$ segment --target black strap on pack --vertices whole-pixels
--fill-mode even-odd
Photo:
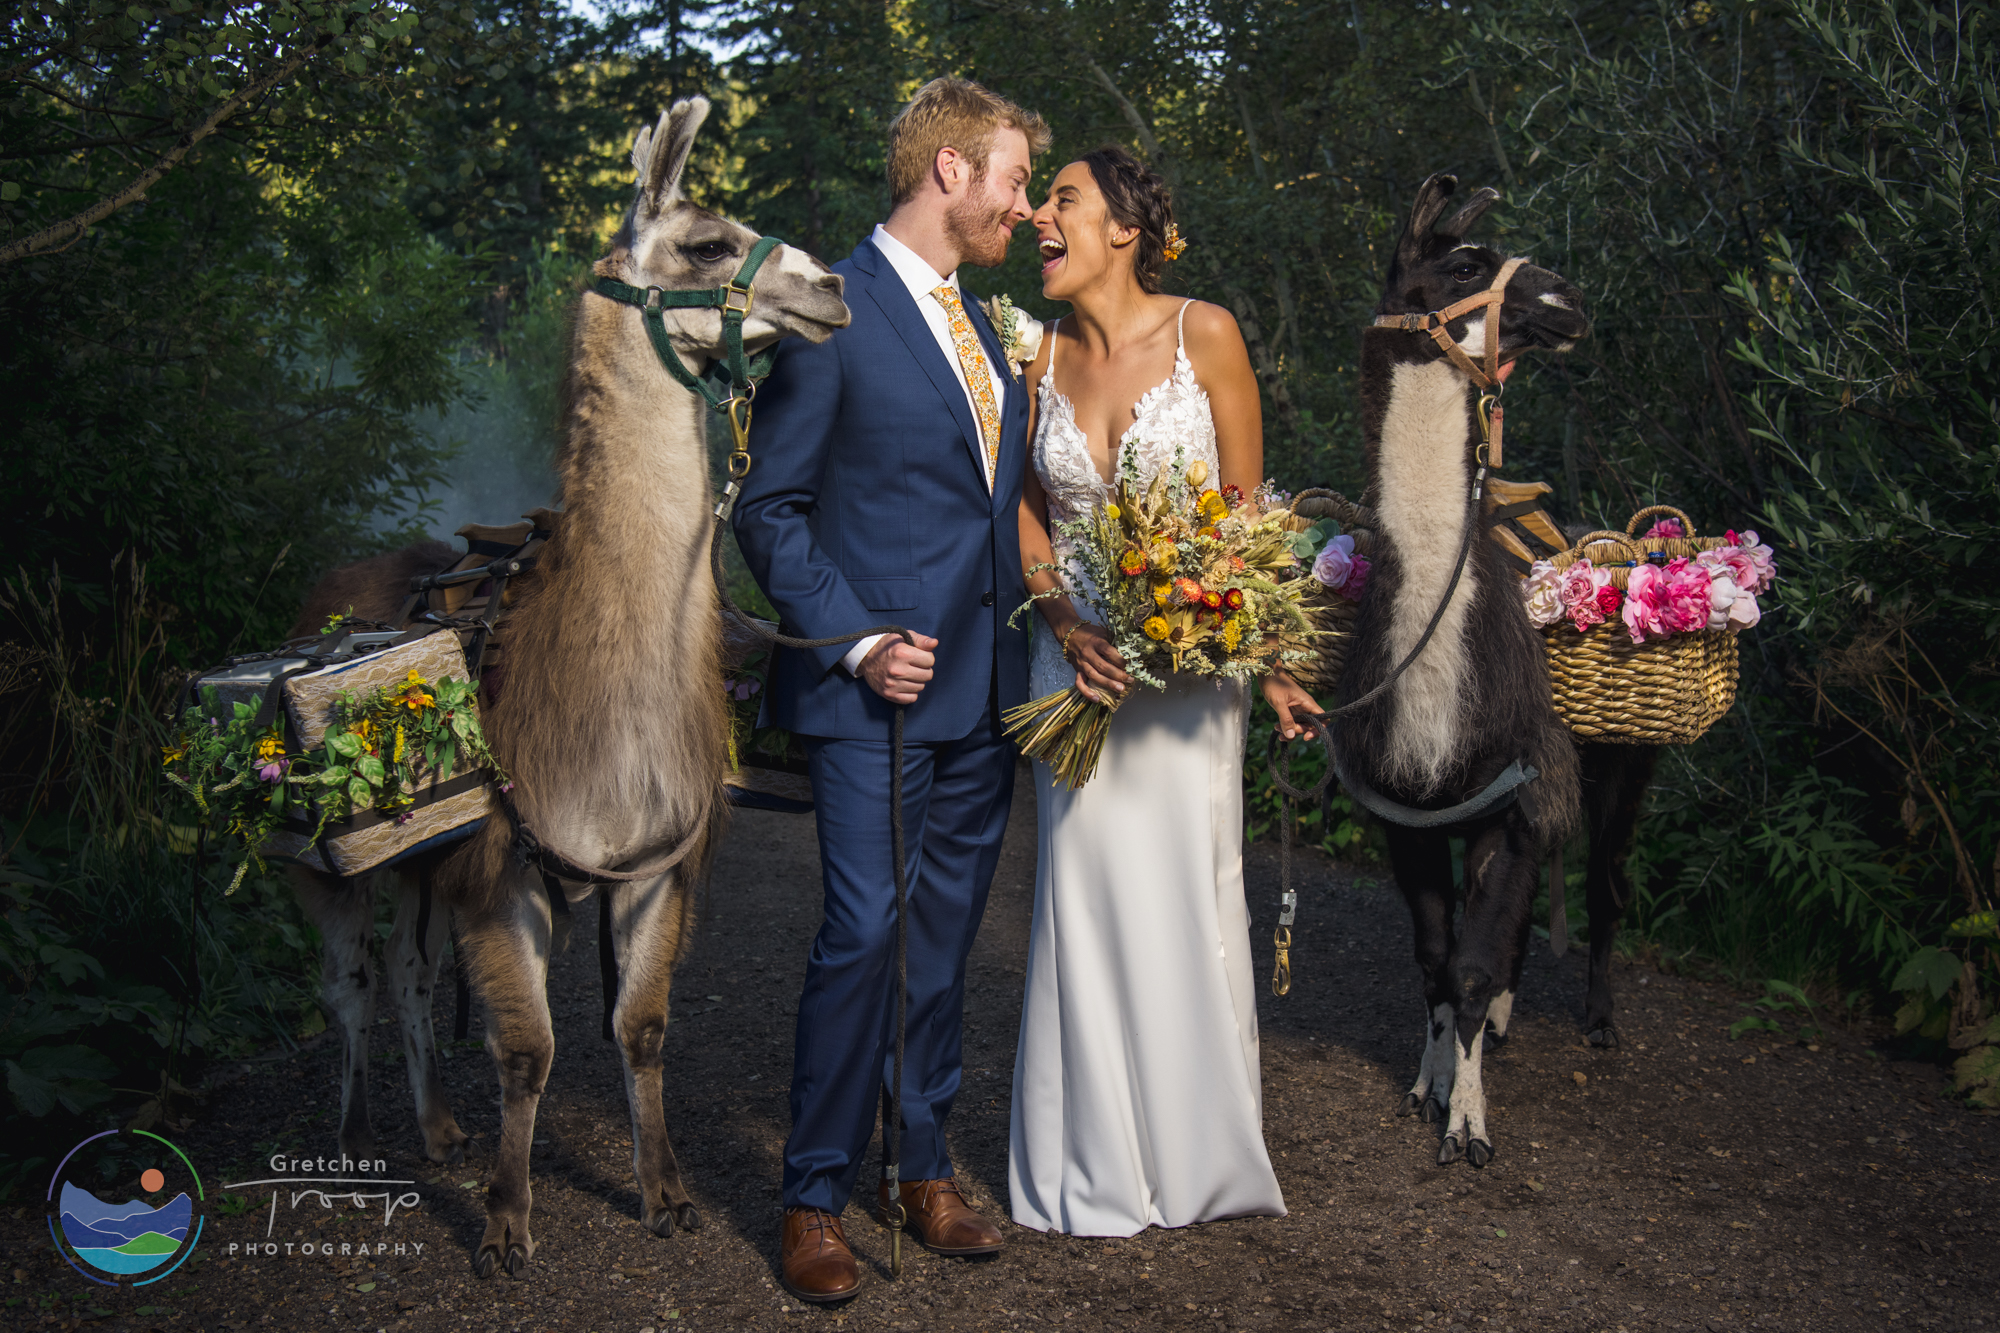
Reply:
[[[1538,511],[1542,506],[1539,499],[1530,499],[1497,507],[1486,515],[1485,524],[1488,528],[1505,527],[1538,558],[1546,559],[1560,552],[1519,521],[1519,517]],[[1502,546],[1497,553],[1504,564],[1518,575],[1524,577],[1531,571],[1531,564]]]
[[[1335,751],[1336,768],[1341,786],[1358,804],[1384,820],[1410,828],[1442,828],[1464,823],[1502,808],[1519,798],[1519,788],[1539,776],[1539,769],[1517,759],[1481,791],[1467,800],[1441,809],[1424,809],[1403,805],[1386,797],[1352,774]]]

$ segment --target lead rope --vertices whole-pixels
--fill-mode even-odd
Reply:
[[[1269,775],[1280,793],[1283,829],[1281,839],[1281,915],[1274,935],[1275,959],[1272,987],[1274,995],[1285,996],[1290,988],[1290,927],[1294,920],[1297,899],[1291,883],[1292,799],[1313,800],[1326,792],[1336,764],[1328,720],[1355,712],[1380,696],[1416,661],[1437,630],[1461,580],[1479,524],[1479,507],[1489,466],[1482,451],[1494,439],[1488,428],[1488,410],[1497,418],[1499,411],[1491,396],[1485,396],[1475,410],[1483,443],[1475,452],[1476,469],[1470,493],[1464,536],[1448,585],[1421,636],[1402,661],[1383,680],[1359,698],[1313,718],[1313,732],[1326,746],[1326,771],[1309,794],[1293,786],[1278,765],[1280,734],[1273,731],[1267,758]]]
[[[1281,766],[1280,757],[1288,754],[1282,734],[1274,730],[1268,742],[1267,761],[1274,786],[1280,794],[1281,827],[1280,854],[1281,892],[1281,912],[1274,934],[1275,960],[1271,986],[1273,995],[1281,997],[1287,995],[1291,985],[1290,950],[1292,942],[1290,928],[1295,918],[1297,899],[1292,877],[1292,851],[1295,819],[1293,801],[1318,802],[1328,789],[1334,769],[1330,732],[1323,724],[1311,728],[1303,739],[1319,740],[1325,751],[1325,766],[1316,783],[1302,790],[1290,781],[1289,759]]]
[[[899,1278],[902,1271],[902,1235],[908,1218],[900,1194],[900,1136],[907,1011],[908,885],[903,817],[904,705],[895,705],[892,721],[890,819],[896,912],[896,1017],[891,1086],[884,1089],[882,1118],[883,1148],[882,1181],[888,1186],[889,1202],[883,1213],[892,1238],[891,1273]],[[724,536],[744,479],[752,464],[748,441],[755,387],[754,381],[720,406],[730,426],[735,444],[728,458],[728,483],[715,505],[711,549],[711,576],[722,608],[759,638],[773,645],[801,650],[835,646],[876,635],[895,634],[914,647],[912,633],[897,625],[883,625],[840,636],[818,639],[795,638],[770,629],[737,606],[729,594],[723,560]]]

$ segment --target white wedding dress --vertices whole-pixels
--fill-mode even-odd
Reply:
[[[1009,1175],[1012,1217],[1024,1227],[1093,1236],[1117,1236],[1227,1217],[1286,1213],[1262,1136],[1259,1044],[1242,867],[1242,767],[1248,709],[1244,685],[1191,675],[1169,676],[1166,692],[1137,684],[1113,719],[1096,774],[1079,792],[1051,786],[1047,766],[1036,763],[1039,852],[1024,1005],[1013,1087]],[[1147,481],[1180,450],[1220,474],[1208,395],[1197,384],[1182,341],[1171,377],[1139,399],[1118,462]],[[1054,351],[1041,384],[1033,458],[1054,521],[1081,516],[1108,499],[1068,400],[1057,390]],[[1075,680],[1044,620],[1036,616],[1031,673],[1033,698],[1059,689]]]

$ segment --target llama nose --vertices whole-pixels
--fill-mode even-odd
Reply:
[[[841,295],[844,290],[844,278],[840,275],[826,270],[816,280],[816,285],[820,288],[831,292],[836,295]]]

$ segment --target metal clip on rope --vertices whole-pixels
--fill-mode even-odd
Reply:
[[[1319,778],[1310,788],[1302,789],[1292,784],[1289,759],[1280,762],[1286,740],[1276,729],[1271,734],[1267,748],[1267,764],[1273,784],[1280,794],[1281,822],[1281,913],[1274,933],[1275,961],[1271,985],[1273,994],[1281,997],[1288,994],[1291,984],[1290,952],[1292,941],[1290,928],[1295,919],[1297,897],[1292,878],[1292,845],[1294,833],[1294,799],[1316,804],[1324,794],[1333,778],[1334,762],[1330,730],[1322,720],[1312,719],[1309,730],[1302,739],[1319,741],[1325,752],[1325,766]]]

